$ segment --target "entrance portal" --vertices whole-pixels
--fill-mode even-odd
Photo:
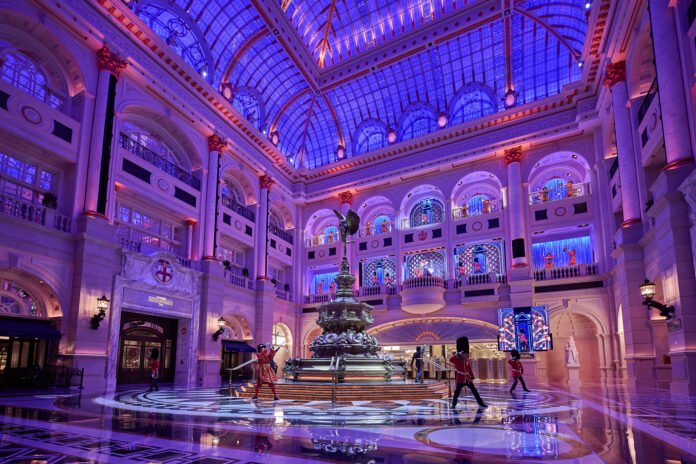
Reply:
[[[174,357],[178,321],[176,320],[123,312],[122,315],[119,342],[119,354],[117,378],[117,383],[121,384],[140,383],[149,383],[151,379],[151,355],[154,348],[158,349],[160,354],[159,382],[173,382],[175,365],[172,361]]]

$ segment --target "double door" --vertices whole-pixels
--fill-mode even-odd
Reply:
[[[149,383],[151,379],[153,352],[157,351],[160,365],[158,381],[163,382],[173,382],[174,376],[174,365],[173,360],[175,353],[175,346],[176,320],[138,316],[134,317],[124,312],[121,330],[119,356],[119,362],[117,382],[121,384]]]

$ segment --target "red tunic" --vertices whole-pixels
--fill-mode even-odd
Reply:
[[[455,355],[449,358],[449,362],[453,365],[458,372],[456,374],[456,383],[469,383],[473,378],[473,373],[470,362],[468,358],[465,359]]]
[[[524,371],[523,364],[519,361],[511,360],[508,361],[512,369],[512,374],[513,378],[521,378]]]
[[[257,377],[258,382],[276,382],[277,378],[270,365],[270,362],[273,358],[276,352],[275,350],[270,350],[272,351],[268,351],[257,353],[258,372]]]

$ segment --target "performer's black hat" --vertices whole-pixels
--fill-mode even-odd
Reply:
[[[257,352],[259,352],[264,348],[266,348],[266,345],[264,344],[258,344],[257,347]]]
[[[457,353],[465,352],[468,356],[469,352],[469,342],[468,337],[462,336],[464,337],[459,337],[456,341]]]
[[[518,350],[514,349],[512,350],[511,351],[511,356],[513,359],[518,358],[520,358],[520,354]]]
[[[156,360],[159,358],[159,351],[157,348],[153,348],[152,352],[151,353],[151,359]]]

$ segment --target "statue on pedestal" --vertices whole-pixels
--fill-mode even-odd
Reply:
[[[579,358],[578,351],[572,334],[567,341],[565,346],[566,356],[566,363],[567,367],[579,367]]]

